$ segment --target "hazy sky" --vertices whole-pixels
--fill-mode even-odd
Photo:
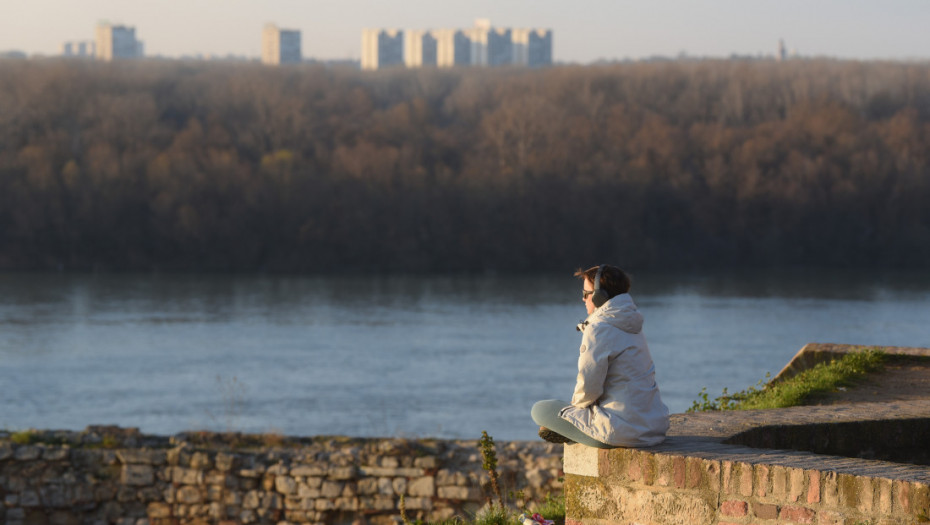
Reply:
[[[728,56],[732,54],[773,54],[781,37],[788,48],[803,55],[863,59],[930,59],[930,0],[534,0],[5,0],[0,0],[0,49],[54,55],[65,40],[92,40],[95,24],[101,20],[135,26],[137,37],[145,42],[145,55],[237,54],[257,57],[260,53],[260,31],[266,22],[301,30],[304,57],[324,59],[359,58],[362,28],[377,27],[418,29],[471,27],[475,18],[489,18],[494,26],[551,28],[554,34],[554,60],[585,63],[600,59],[640,58],[656,55]]]

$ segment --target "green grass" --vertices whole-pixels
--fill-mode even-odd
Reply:
[[[888,355],[876,348],[865,348],[860,351],[848,354],[839,359],[819,364],[792,377],[777,383],[771,383],[761,379],[756,386],[731,394],[725,388],[720,397],[710,400],[705,388],[700,392],[698,400],[694,401],[688,412],[722,410],[741,410],[779,408],[803,405],[816,395],[834,391],[839,387],[850,386],[869,373],[881,370]]]

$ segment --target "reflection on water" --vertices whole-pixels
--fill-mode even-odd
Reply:
[[[580,284],[572,276],[494,277],[278,277],[250,276],[0,275],[0,388],[6,400],[0,423],[5,428],[82,428],[89,424],[120,424],[162,434],[200,428],[295,434],[401,435],[474,438],[484,429],[499,439],[534,439],[535,430],[527,412],[536,399],[571,396],[579,336],[573,327],[585,313],[579,296]],[[683,275],[635,274],[633,296],[643,311],[662,396],[673,411],[684,411],[704,386],[712,393],[752,385],[767,372],[776,373],[802,345],[810,341],[911,346],[930,346],[930,279],[923,275],[784,271],[780,272]]]

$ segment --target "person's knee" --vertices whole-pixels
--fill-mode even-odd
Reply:
[[[531,416],[534,421],[541,426],[545,426],[546,422],[558,416],[558,412],[566,405],[559,400],[551,399],[536,402],[531,409]]]

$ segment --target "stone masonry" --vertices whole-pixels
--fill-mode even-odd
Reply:
[[[170,438],[141,435],[136,430],[113,427],[90,427],[84,432],[45,431],[8,435],[0,441],[0,522],[11,524],[53,525],[104,524],[135,525],[267,523],[388,524],[400,522],[399,503],[403,496],[408,518],[434,521],[473,513],[487,501],[487,476],[482,469],[476,441],[324,438],[288,439],[278,436],[252,437],[223,442],[222,435],[188,434]],[[523,497],[534,500],[561,493],[561,446],[544,443],[510,442],[496,445],[503,490],[523,492]]]

